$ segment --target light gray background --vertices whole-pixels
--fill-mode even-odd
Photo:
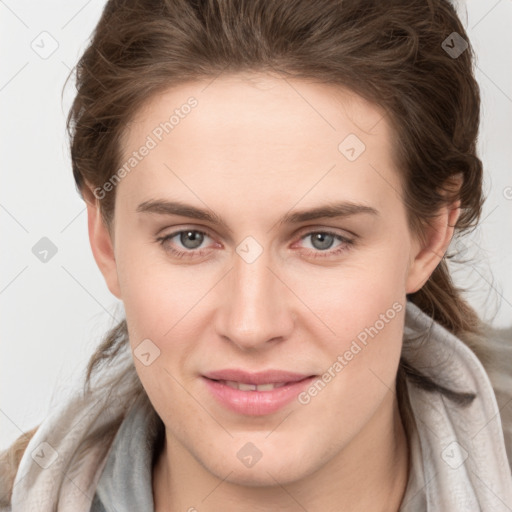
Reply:
[[[1,258],[0,270],[1,347],[0,372],[0,448],[4,448],[23,432],[40,423],[55,405],[66,399],[70,390],[82,381],[87,361],[108,327],[122,317],[122,305],[110,294],[95,263],[89,246],[85,205],[75,191],[65,132],[65,119],[75,90],[71,80],[62,99],[61,92],[65,79],[83,51],[103,8],[104,0],[52,1],[0,0],[0,36],[1,40],[0,95],[1,186],[0,191]],[[485,166],[485,189],[488,197],[481,227],[464,243],[474,263],[456,271],[456,281],[470,290],[468,297],[484,318],[497,326],[512,326],[512,84],[511,55],[512,43],[512,0],[472,0],[458,3],[458,10],[477,54],[476,76],[482,88],[482,120],[479,151]],[[44,264],[32,252],[32,247],[43,237],[48,237],[59,251]],[[47,57],[53,45],[59,46]]]

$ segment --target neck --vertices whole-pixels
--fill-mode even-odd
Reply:
[[[165,443],[153,470],[153,492],[156,512],[174,512],[180,510],[210,512],[221,510],[225,512],[238,512],[241,508],[257,512],[271,510],[291,511],[304,510],[340,510],[339,504],[343,503],[343,512],[367,511],[398,511],[407,485],[409,462],[407,440],[396,400],[396,395],[389,393],[388,404],[384,404],[372,418],[370,428],[360,432],[350,445],[334,456],[319,470],[285,487],[276,482],[275,486],[256,487],[242,486],[229,482],[228,477],[220,479],[205,469],[167,429]]]

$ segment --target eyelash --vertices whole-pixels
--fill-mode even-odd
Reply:
[[[314,234],[320,234],[332,236],[343,243],[337,249],[321,251],[319,250],[312,250],[312,258],[326,258],[336,256],[349,249],[354,243],[354,239],[350,239],[331,231],[321,230],[314,230],[306,233],[300,237],[300,241]],[[207,236],[211,238],[209,234],[203,231],[194,229],[185,229],[162,236],[155,239],[164,249],[172,254],[175,258],[191,257],[193,258],[202,256],[207,249],[181,251],[171,247],[165,247],[165,243],[169,240],[182,233],[187,232],[199,233],[199,234]]]

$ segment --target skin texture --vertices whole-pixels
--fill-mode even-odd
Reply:
[[[90,244],[110,291],[124,302],[132,350],[147,338],[161,353],[148,367],[134,356],[135,367],[152,403],[166,426],[166,443],[152,474],[156,511],[190,510],[312,511],[355,510],[398,510],[407,481],[408,462],[407,445],[394,391],[402,340],[406,295],[421,288],[439,262],[450,242],[459,207],[444,208],[421,240],[410,232],[401,195],[402,185],[391,154],[393,134],[381,109],[349,91],[335,86],[260,74],[236,74],[180,85],[150,99],[129,124],[124,143],[126,159],[145,142],[154,129],[193,95],[199,103],[115,186],[116,204],[111,234],[101,220],[97,202],[91,197],[88,204]],[[257,371],[273,368],[321,376],[366,328],[377,325],[383,314],[388,321],[307,405],[294,401],[275,413],[257,417],[230,412],[212,398],[200,376],[208,371],[229,368]],[[292,224],[279,224],[282,215],[342,201],[374,207],[376,214],[359,213],[339,218],[324,218]],[[136,211],[141,203],[155,199],[176,200],[217,213],[226,225],[180,216]],[[337,147],[350,134],[355,134],[367,147],[353,162]],[[250,235],[263,252],[250,264],[235,250]],[[207,232],[201,244],[176,236],[161,246],[156,237],[193,229]],[[250,468],[242,464],[236,453],[249,442],[261,452],[261,459]],[[349,244],[334,238],[315,243],[315,234],[327,230],[353,241]],[[197,253],[176,258],[169,248]]]

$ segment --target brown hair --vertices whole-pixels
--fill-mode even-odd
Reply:
[[[403,199],[407,206],[411,228],[419,232],[442,205],[460,199],[461,213],[455,228],[458,234],[470,229],[479,219],[482,203],[482,164],[475,152],[480,112],[479,88],[473,73],[473,51],[464,28],[453,6],[446,0],[275,0],[109,0],[87,48],[76,67],[76,96],[68,117],[73,173],[79,193],[87,200],[94,201],[92,190],[105,184],[121,166],[122,138],[127,124],[148,99],[170,87],[190,80],[213,78],[222,73],[266,72],[338,85],[349,89],[384,109],[395,134],[394,150],[398,169],[403,178]],[[423,288],[407,297],[439,323],[468,343],[482,359],[485,354],[478,343],[479,319],[450,279],[447,263],[443,259]],[[401,359],[397,380],[402,414],[406,421],[410,414],[404,389],[405,375],[418,386],[439,392],[461,403],[468,403],[473,396],[444,389]],[[128,342],[126,324],[124,320],[111,330],[89,362],[86,383],[97,368],[113,359]],[[112,224],[115,200],[115,188],[99,201],[102,216],[107,226]],[[452,48],[454,31],[467,43],[467,49],[457,56],[447,52],[446,40]],[[455,177],[463,177],[462,186],[458,189],[448,186]]]

